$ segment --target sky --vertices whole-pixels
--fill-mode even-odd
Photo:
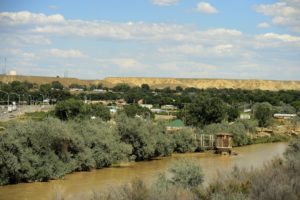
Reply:
[[[204,0],[60,0],[0,0],[0,68],[1,72],[15,70],[21,75],[58,76],[76,77],[83,79],[101,79],[105,77],[162,77],[195,78],[250,79],[289,80],[300,80],[300,0]]]

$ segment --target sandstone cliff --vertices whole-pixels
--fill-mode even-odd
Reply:
[[[111,86],[115,85],[119,83],[126,83],[133,86],[139,86],[144,83],[149,85],[154,88],[159,88],[168,87],[175,88],[176,86],[180,86],[184,88],[188,87],[203,88],[230,88],[237,89],[237,88],[254,90],[252,89],[271,90],[300,90],[300,81],[284,81],[262,80],[241,80],[219,79],[192,79],[170,78],[145,78],[123,77],[111,77],[103,79],[102,83],[107,86]]]
[[[242,80],[220,79],[199,79],[177,78],[154,78],[132,77],[109,77],[102,80],[82,80],[75,78],[61,78],[51,77],[29,76],[8,76],[0,75],[0,81],[6,83],[11,82],[15,80],[22,81],[26,81],[34,83],[41,84],[50,83],[54,81],[58,81],[62,83],[66,87],[73,83],[76,83],[82,85],[86,85],[97,84],[101,83],[105,86],[110,87],[114,86],[119,83],[124,83],[128,84],[132,86],[139,86],[143,84],[147,84],[154,88],[161,88],[168,87],[175,88],[176,86],[180,86],[184,88],[188,87],[203,88],[230,88],[237,89],[237,88],[254,90],[252,89],[271,90],[300,90],[300,81],[284,81],[262,80]]]

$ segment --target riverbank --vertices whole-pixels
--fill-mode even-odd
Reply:
[[[0,199],[13,200],[23,200],[27,199],[36,200],[51,199],[51,196],[57,189],[64,192],[65,197],[77,196],[83,193],[94,191],[105,191],[112,187],[115,188],[124,184],[130,183],[132,180],[139,179],[143,180],[147,185],[151,185],[155,180],[158,174],[165,171],[172,162],[181,158],[192,158],[197,160],[202,169],[205,174],[205,182],[209,182],[213,181],[215,177],[218,177],[218,171],[228,171],[232,170],[234,166],[250,168],[251,166],[255,167],[259,167],[263,166],[265,162],[269,161],[277,156],[281,156],[287,147],[287,143],[272,143],[266,144],[251,145],[235,148],[239,156],[223,156],[211,153],[197,153],[175,154],[169,157],[165,157],[158,160],[146,161],[129,163],[129,165],[118,167],[105,168],[100,170],[94,170],[90,172],[77,172],[65,176],[63,180],[53,180],[48,182],[38,183],[23,183],[14,185],[0,186]]]
[[[181,153],[194,152],[199,150],[198,143],[195,130],[188,128],[183,129],[174,134],[167,133],[164,124],[140,119],[128,118],[123,115],[119,115],[116,120],[116,125],[98,120],[78,120],[62,121],[52,118],[47,118],[41,121],[20,121],[10,124],[1,134],[0,152],[2,156],[0,160],[0,185],[20,183],[25,182],[46,181],[63,178],[67,174],[80,171],[90,171],[94,169],[106,168],[124,161],[136,161],[151,160],[161,156],[162,157],[169,156],[173,153]],[[246,130],[242,123],[232,124],[221,124],[220,127],[226,127],[228,131],[232,130],[234,142],[240,146],[251,144],[252,140],[245,134]],[[267,138],[269,140],[260,140],[264,142],[271,140]]]

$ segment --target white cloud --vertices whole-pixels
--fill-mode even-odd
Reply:
[[[54,48],[55,49],[51,49],[48,51],[51,56],[62,58],[82,58],[87,56],[85,55],[81,52],[81,51],[73,49],[67,50],[58,49]]]
[[[159,52],[164,53],[182,54],[197,56],[206,57],[224,57],[232,55],[240,52],[235,52],[236,49],[235,49],[234,45],[230,44],[223,44],[212,46],[195,45],[189,44],[184,44],[186,45],[173,46],[169,47],[161,48],[158,49]]]
[[[260,23],[256,26],[259,28],[269,28],[270,26],[268,23],[264,22]]]
[[[210,37],[221,37],[223,38],[243,35],[240,31],[233,29],[228,29],[220,28],[201,31],[190,25],[186,25],[163,23],[150,23],[138,22],[118,23],[106,21],[94,21],[72,20],[66,20],[63,16],[59,15],[61,20],[54,20],[51,18],[56,18],[51,15],[47,16],[43,14],[37,14],[33,13],[29,14],[26,11],[27,19],[22,21],[18,16],[23,15],[19,13],[0,13],[0,24],[5,25],[9,25],[17,29],[21,27],[20,23],[31,26],[22,27],[22,33],[25,32],[38,35],[51,35],[66,36],[91,37],[116,39],[121,40],[132,40],[155,41],[166,41],[189,42],[200,42]]]
[[[210,4],[206,2],[201,2],[197,4],[196,10],[199,12],[207,13],[209,14],[213,14],[218,13],[218,10]]]
[[[271,4],[263,4],[255,6],[256,11],[268,16],[272,16],[272,22],[273,24],[287,27],[291,30],[296,32],[300,32],[300,1],[298,0],[279,0],[278,2]]]
[[[283,34],[269,33],[265,33],[267,34],[259,35],[257,37],[258,39],[275,40],[279,40],[283,42],[300,42],[300,37],[292,36],[287,34]]]
[[[261,48],[274,47],[272,48],[277,47],[282,49],[286,47],[300,47],[300,37],[294,36],[287,34],[286,34],[267,33],[264,34],[258,35],[255,38],[256,41],[254,43],[256,47]]]
[[[2,26],[5,25],[9,25],[28,24],[41,24],[58,23],[62,23],[65,21],[63,16],[59,14],[51,15],[47,15],[40,13],[33,13],[26,11],[22,11],[20,12],[4,12],[0,13],[0,21]]]
[[[152,2],[154,5],[163,6],[169,6],[177,4],[179,1],[180,0],[152,0]]]

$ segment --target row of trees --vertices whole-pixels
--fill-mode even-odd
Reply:
[[[145,103],[156,105],[158,106],[168,104],[176,105],[180,108],[184,108],[184,105],[192,103],[194,99],[198,97],[207,98],[218,98],[227,104],[241,107],[250,106],[258,102],[267,102],[274,106],[280,106],[283,104],[291,105],[295,111],[299,113],[300,105],[300,91],[277,91],[255,90],[229,89],[208,89],[186,88],[184,89],[179,86],[174,89],[168,87],[161,89],[151,89],[148,84],[143,84],[139,87],[132,87],[127,84],[121,83],[111,88],[103,87],[102,84],[86,86],[78,84],[71,84],[68,88],[78,88],[86,90],[101,89],[111,90],[103,94],[86,92],[82,92],[81,94],[72,96],[73,98],[84,99],[88,95],[89,98],[93,100],[114,100],[122,98],[126,100],[129,103],[135,103],[142,99],[143,99]],[[71,97],[70,93],[59,81],[55,81],[50,84],[45,84],[39,85],[27,82],[14,81],[8,84],[0,82],[0,90],[7,92],[14,92],[20,94],[32,94],[38,99],[42,98],[39,93],[50,99],[64,100]],[[0,94],[0,98],[4,99],[4,94]]]

